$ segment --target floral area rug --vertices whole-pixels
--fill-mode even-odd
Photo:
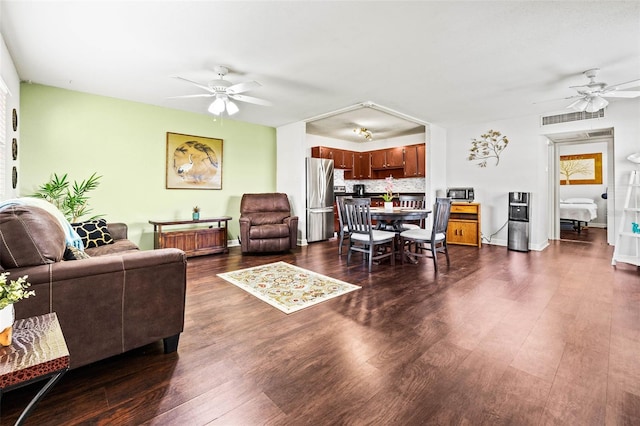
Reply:
[[[220,274],[218,276],[246,291],[256,297],[287,314],[306,308],[344,294],[360,289],[361,287],[344,282],[281,261],[274,263],[268,264]]]

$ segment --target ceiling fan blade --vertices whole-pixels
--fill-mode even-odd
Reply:
[[[543,103],[552,102],[563,100],[573,99],[577,98],[581,98],[584,96],[582,95],[574,95],[572,96],[559,98],[549,99],[533,102],[534,105]]]
[[[611,90],[609,89],[617,90],[621,90],[634,87],[640,87],[640,79],[635,79],[637,80],[634,80],[623,83],[612,85],[606,88],[605,90]]]
[[[179,76],[174,76],[174,78],[182,80],[190,83],[198,87],[213,93],[214,92],[211,88],[207,86],[192,80],[187,79]]]
[[[229,94],[229,97],[235,100],[243,102],[251,103],[264,106],[271,106],[274,105],[270,102],[262,99],[244,95],[234,94]]]
[[[235,84],[227,88],[227,93],[230,94],[238,94],[243,93],[247,91],[252,90],[261,86],[261,84],[256,81],[249,81],[247,82],[246,82]]]
[[[607,92],[600,94],[601,97],[614,98],[635,98],[640,96],[640,91],[610,91],[612,92]]]
[[[169,99],[188,98],[208,97],[213,97],[216,95],[213,93],[209,93],[211,94],[201,94],[187,95],[173,96],[166,98]]]

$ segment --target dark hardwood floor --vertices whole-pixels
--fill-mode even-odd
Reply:
[[[467,247],[451,245],[451,268],[443,262],[436,277],[429,259],[417,265],[375,265],[371,274],[359,260],[346,267],[346,256],[338,257],[336,240],[296,249],[285,255],[242,256],[235,247],[228,256],[218,255],[189,259],[186,322],[177,354],[163,355],[161,342],[68,373],[43,400],[26,423],[32,425],[90,424],[225,425],[336,425],[499,424],[620,425],[640,424],[640,271],[628,263],[611,267],[612,248],[606,245],[555,241],[543,252],[516,253],[499,246]],[[288,316],[217,277],[218,273],[281,260],[358,285],[362,289]],[[11,424],[41,385],[33,385],[4,394],[2,402],[2,424]]]

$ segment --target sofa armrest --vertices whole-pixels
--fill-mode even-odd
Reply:
[[[299,219],[298,216],[291,216],[287,218],[283,221],[289,226],[290,236],[290,248],[293,249],[297,247],[297,239],[298,223]]]
[[[110,234],[114,240],[120,240],[128,238],[128,226],[124,223],[107,223],[107,227]]]
[[[240,231],[240,236],[241,252],[246,253],[249,248],[249,232],[251,225],[251,218],[244,216],[239,217]]]

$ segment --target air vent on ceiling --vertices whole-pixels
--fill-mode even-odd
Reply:
[[[591,132],[587,132],[588,137],[591,138],[610,136],[614,135],[613,134],[613,129],[607,129],[603,130],[600,130]]]
[[[548,125],[583,120],[604,117],[604,109],[592,113],[584,111],[580,112],[573,112],[564,114],[549,116],[542,116],[542,125]]]

